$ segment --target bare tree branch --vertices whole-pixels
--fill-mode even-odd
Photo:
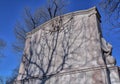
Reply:
[[[110,25],[111,23],[113,27],[119,27],[120,25],[120,0],[103,0],[100,2],[100,6],[102,9],[102,11],[103,9],[106,14],[105,16],[108,18],[106,18],[107,20],[108,23],[109,21]]]
[[[3,51],[6,46],[6,42],[2,39],[0,39],[0,57],[4,57],[4,55]]]
[[[25,41],[26,33],[32,30],[33,29],[34,29],[41,24],[57,16],[62,14],[63,11],[64,13],[64,8],[66,7],[65,3],[66,5],[66,1],[64,0],[48,0],[48,4],[43,7],[38,8],[34,13],[31,13],[30,9],[26,8],[25,7],[25,12],[24,23],[20,22],[16,23],[14,30],[14,31],[16,38],[16,42],[13,43],[13,49],[18,52],[23,52]]]

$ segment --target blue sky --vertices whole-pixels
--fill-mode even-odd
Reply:
[[[20,59],[19,55],[15,54],[15,53],[12,48],[12,44],[15,40],[14,32],[13,29],[16,21],[18,20],[22,21],[23,13],[24,13],[24,9],[25,7],[29,7],[33,10],[40,6],[40,5],[44,4],[44,0],[0,0],[0,38],[4,39],[7,43],[7,47],[4,50],[5,57],[0,59],[0,76],[3,76],[4,78],[10,76],[12,74],[12,70],[19,65],[20,61]]]
[[[28,7],[32,9],[33,12],[36,8],[37,8],[45,4],[45,0],[0,0],[0,38],[4,39],[7,43],[7,47],[4,50],[5,57],[4,58],[0,58],[0,76],[3,76],[5,78],[11,75],[12,74],[12,70],[17,67],[20,63],[20,58],[12,49],[12,44],[15,40],[14,32],[13,29],[17,20],[22,21],[25,6],[26,7]],[[103,21],[101,25],[102,25],[102,29],[104,38],[109,42],[112,44],[113,48],[113,55],[117,60],[117,65],[120,65],[120,47],[120,30],[119,28],[115,28],[111,30],[110,31],[110,26],[108,26],[108,24],[104,22],[104,18],[103,14],[99,8],[100,13],[102,16],[102,21]],[[99,2],[102,0],[69,0],[70,2],[69,6],[67,7],[70,8],[66,11],[69,12],[84,9],[86,9],[94,6]]]

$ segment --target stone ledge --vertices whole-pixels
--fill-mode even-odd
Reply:
[[[61,73],[54,74],[50,74],[53,76],[51,77],[56,77],[57,75],[57,77],[65,75],[73,74],[85,72],[96,71],[96,70],[107,69],[108,68],[112,70],[113,69],[119,69],[119,67],[117,66],[110,66],[106,68],[106,66],[98,66],[100,67],[95,67],[83,69],[76,69],[68,70],[70,69],[59,72]],[[36,76],[33,76],[33,78],[27,78],[27,80],[32,79],[41,79],[41,76],[40,78],[37,74]],[[20,81],[24,80],[24,78],[21,80],[15,80],[19,82]],[[23,74],[19,74],[21,73],[18,74],[23,76]],[[51,75],[46,75],[49,76]],[[25,74],[24,73],[24,75],[25,75]]]

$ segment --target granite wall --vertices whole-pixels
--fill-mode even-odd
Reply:
[[[16,80],[15,79],[15,84],[120,84],[119,73],[119,69],[115,64],[115,60],[111,55],[112,46],[108,43],[105,40],[102,36],[102,34],[100,28],[100,16],[96,8],[94,7],[87,10],[85,10],[74,12],[60,16],[57,17],[39,26],[35,29],[27,34],[25,47],[19,71],[19,74]]]

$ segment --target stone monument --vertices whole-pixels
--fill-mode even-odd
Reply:
[[[102,36],[100,25],[100,15],[95,7],[94,7],[87,10],[78,11],[59,16],[39,26],[35,29],[28,33],[27,34],[25,47],[19,71],[19,74],[14,83],[15,84],[120,84],[119,67],[115,66],[115,60],[111,55],[112,50],[112,46],[108,43],[105,40]]]

